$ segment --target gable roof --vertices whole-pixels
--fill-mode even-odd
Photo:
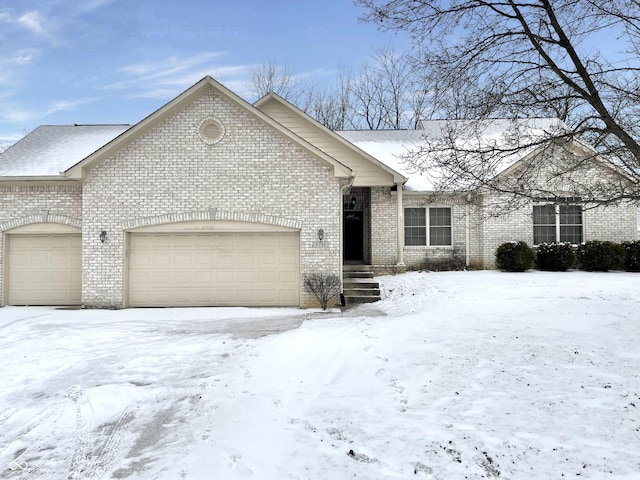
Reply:
[[[38,127],[0,155],[0,177],[59,177],[60,173],[97,150],[127,130],[130,125],[43,125]]]
[[[320,159],[333,168],[334,175],[339,178],[352,178],[352,170],[312,144],[299,136],[253,106],[209,76],[206,76],[181,94],[127,130],[121,135],[113,139],[99,149],[66,170],[64,174],[69,178],[80,179],[84,177],[86,170],[107,158],[191,102],[208,89],[212,89],[258,119],[276,130],[284,136]]]
[[[292,131],[316,145],[353,170],[355,175],[355,186],[359,183],[366,186],[383,185],[392,185],[406,182],[407,178],[399,171],[387,163],[350,142],[342,136],[340,132],[335,132],[329,129],[298,108],[274,93],[268,93],[254,104],[257,108],[269,115]],[[386,179],[377,178],[382,176]]]
[[[341,131],[335,132],[345,139],[377,159],[409,178],[404,187],[405,191],[424,192],[434,191],[440,176],[437,171],[421,171],[405,160],[408,155],[418,152],[428,143],[445,142],[451,133],[462,150],[467,148],[471,151],[495,148],[505,150],[496,174],[502,173],[541,147],[540,142],[550,137],[550,134],[566,128],[560,120],[553,118],[536,118],[534,119],[492,119],[479,122],[474,120],[433,120],[423,121],[420,128],[413,130],[373,130]],[[522,137],[528,139],[532,146],[511,151]]]

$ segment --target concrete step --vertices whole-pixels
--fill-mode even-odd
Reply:
[[[380,288],[356,288],[349,286],[345,285],[343,290],[344,296],[375,296],[380,297]]]
[[[373,278],[374,276],[373,272],[363,271],[344,271],[343,274],[344,279],[355,279],[362,278],[364,279]]]
[[[380,297],[370,296],[345,296],[345,302],[347,306],[352,305],[366,303],[373,303],[380,300]]]
[[[343,288],[370,289],[379,289],[379,284],[378,282],[359,279],[344,279],[343,284]]]
[[[343,265],[343,292],[346,306],[367,303],[372,303],[381,299],[379,283],[373,280],[374,274],[372,267],[370,265],[352,264]]]
[[[346,263],[342,265],[342,270],[346,272],[346,271],[350,270],[363,271],[372,271],[374,266],[370,265],[366,265],[362,263]]]

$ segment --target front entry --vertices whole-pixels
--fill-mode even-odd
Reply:
[[[349,193],[344,195],[343,200],[343,259],[345,263],[369,263],[370,213],[370,189],[366,187],[353,187]]]
[[[364,262],[364,257],[363,238],[364,230],[363,211],[344,211],[344,262]]]

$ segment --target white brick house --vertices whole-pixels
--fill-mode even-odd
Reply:
[[[532,212],[487,223],[477,220],[476,205],[459,195],[431,205],[429,192],[409,188],[417,182],[391,162],[385,163],[349,141],[349,136],[329,131],[275,95],[269,95],[252,106],[208,76],[136,125],[41,126],[0,156],[0,246],[2,305],[58,305],[79,304],[90,307],[237,305],[250,306],[311,306],[316,301],[303,290],[303,276],[317,271],[341,275],[344,262],[367,263],[387,272],[423,266],[428,258],[455,256],[472,267],[491,267],[496,245],[515,238],[533,242]],[[583,239],[635,240],[636,209],[619,207],[605,211],[589,210],[582,218]]]

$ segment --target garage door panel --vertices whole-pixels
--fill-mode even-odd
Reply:
[[[279,257],[278,258],[278,262],[280,265],[287,266],[296,265],[298,262],[297,258],[295,255],[286,253],[280,253]]]
[[[256,275],[256,280],[259,284],[270,283],[268,284],[273,284],[277,282],[278,280],[277,272],[270,271],[272,272],[258,272],[257,277]]]
[[[194,260],[196,265],[205,266],[211,266],[214,262],[214,257],[213,252],[209,251],[204,252],[196,251],[195,250],[194,254]]]
[[[170,266],[172,263],[171,255],[167,253],[163,252],[154,251],[151,257],[151,265]]]
[[[70,264],[72,259],[70,258],[69,254],[61,252],[52,252],[51,258],[51,262],[53,266],[61,265],[65,265]]]
[[[7,303],[11,305],[76,305],[81,303],[81,236],[77,234],[39,234],[27,235],[9,234],[8,239],[8,274]]]
[[[271,306],[299,306],[299,235],[295,233],[266,233],[244,232],[240,233],[132,233],[129,243],[129,304],[133,306],[153,306],[166,305],[168,298],[171,305],[182,306],[214,305]]]
[[[176,252],[173,258],[173,262],[176,267],[179,268],[183,266],[187,268],[191,268],[193,266],[198,264],[193,261],[193,255],[189,252]]]
[[[297,281],[297,275],[295,275],[290,272],[284,271],[286,272],[278,272],[278,279],[280,283],[285,284],[292,284]]]
[[[195,284],[204,284],[208,285],[212,283],[213,281],[213,272],[211,271],[196,271],[198,272],[194,272],[194,276],[193,276]]]

